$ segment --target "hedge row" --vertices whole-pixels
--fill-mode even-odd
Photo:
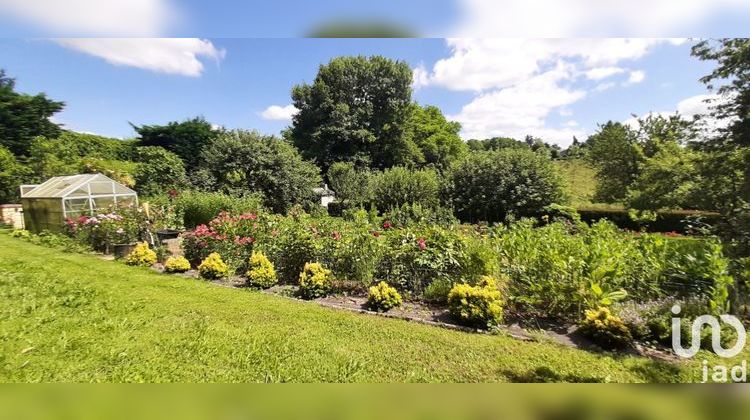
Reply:
[[[656,221],[640,224],[632,220],[627,210],[621,209],[577,208],[577,210],[581,217],[581,220],[589,224],[605,219],[610,221],[622,229],[635,230],[639,230],[643,227],[649,232],[676,232],[682,234],[689,233],[689,231],[699,225],[708,225],[713,226],[721,222],[722,218],[719,213],[693,210],[681,210],[663,211],[657,212],[657,217]]]

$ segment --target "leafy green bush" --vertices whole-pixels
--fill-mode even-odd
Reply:
[[[484,221],[489,222],[504,222],[508,216],[533,216],[539,214],[540,210],[553,203],[563,203],[565,198],[562,179],[549,157],[529,150],[507,148],[494,151],[471,153],[454,165],[448,177],[450,188],[449,194],[456,215],[461,221],[468,222]]]
[[[229,268],[218,253],[212,253],[202,261],[198,268],[200,276],[207,279],[219,279],[227,277],[229,274]]]
[[[181,256],[169,256],[164,265],[165,272],[170,273],[182,273],[190,270],[191,266],[189,261],[185,257]]]
[[[425,301],[442,304],[447,304],[448,296],[453,286],[453,282],[449,279],[437,279],[426,286],[422,296]]]
[[[134,249],[126,256],[124,260],[127,265],[138,266],[143,266],[147,267],[152,265],[157,262],[157,256],[155,252],[149,248],[148,243],[143,242],[136,245]]]
[[[381,281],[381,282],[376,285],[369,288],[368,293],[367,307],[374,310],[379,311],[386,312],[393,308],[402,305],[402,298],[396,289]]]
[[[182,160],[175,154],[161,147],[154,146],[136,147],[134,154],[134,158],[138,163],[134,175],[135,187],[139,194],[146,196],[153,196],[174,189],[179,189],[185,186],[187,182],[186,171]]]
[[[609,308],[601,307],[595,310],[586,310],[585,314],[585,318],[581,323],[578,331],[583,334],[589,337],[600,346],[606,349],[615,349],[627,347],[632,344],[633,338],[630,331],[622,320],[618,317],[612,314]]]
[[[472,286],[466,283],[456,284],[450,291],[448,295],[448,305],[451,314],[463,323],[469,326],[480,328],[488,328],[499,324],[502,320],[502,315],[503,311],[501,295],[500,291],[496,288],[494,279],[486,278],[483,282],[476,286]]]
[[[184,191],[179,193],[172,199],[176,210],[184,216],[184,226],[188,228],[194,228],[200,225],[206,225],[221,213],[225,212],[236,215],[248,213],[253,213],[257,214],[262,211],[263,207],[261,197],[257,195],[233,196],[216,192]],[[164,201],[166,197],[159,200]]]
[[[395,167],[373,175],[373,198],[375,206],[382,212],[400,208],[405,204],[417,204],[426,208],[436,208],[439,204],[440,183],[437,173],[431,170],[411,170],[401,167]]]
[[[302,271],[299,276],[299,295],[305,299],[313,299],[327,295],[331,290],[331,270],[324,268],[322,264],[318,263],[306,263]]]
[[[261,288],[269,288],[277,283],[276,271],[275,271],[273,263],[261,252],[253,252],[249,260],[248,266],[249,268],[246,274],[248,281],[248,285]]]

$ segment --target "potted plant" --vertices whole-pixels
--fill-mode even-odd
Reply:
[[[182,214],[178,211],[174,205],[171,203],[153,210],[154,223],[157,228],[156,232],[159,244],[167,240],[178,238],[180,234],[184,232],[183,228]]]

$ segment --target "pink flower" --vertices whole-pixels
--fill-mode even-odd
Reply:
[[[418,247],[419,245],[420,250],[425,250],[426,248],[426,240],[423,238],[419,238],[417,241]]]
[[[391,222],[389,221],[385,221],[383,224],[383,229],[385,229],[386,230],[391,228],[392,226]]]
[[[340,240],[341,238],[341,234],[337,231],[333,231],[331,237],[335,240]]]

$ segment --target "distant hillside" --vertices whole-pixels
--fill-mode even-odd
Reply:
[[[574,207],[592,204],[597,182],[595,178],[596,171],[588,164],[580,159],[571,159],[569,160],[558,160],[554,162],[558,167],[566,180],[571,198],[571,203]]]

